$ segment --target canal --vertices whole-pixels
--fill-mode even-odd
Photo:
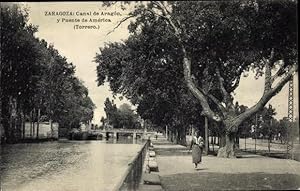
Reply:
[[[132,139],[125,139],[114,141],[61,141],[41,143],[21,144],[9,145],[1,146],[0,155],[1,153],[0,166],[0,175],[1,187],[3,191],[79,191],[86,190],[90,191],[111,190],[118,184],[128,167],[128,163],[134,158],[142,146],[141,142],[134,143]]]

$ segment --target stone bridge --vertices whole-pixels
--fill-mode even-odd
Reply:
[[[89,133],[95,135],[99,135],[101,134],[103,138],[114,137],[112,138],[117,138],[120,136],[118,135],[127,134],[131,134],[134,139],[135,139],[139,136],[142,137],[147,133],[147,134],[151,133],[152,134],[151,132],[147,132],[146,133],[144,129],[110,129],[106,128],[108,129],[98,130],[90,130]]]

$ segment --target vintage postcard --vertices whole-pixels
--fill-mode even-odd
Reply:
[[[265,1],[261,0],[245,0],[241,1],[132,1],[86,2],[82,1],[66,2],[21,2],[15,3],[1,2],[0,27],[0,191],[95,191],[128,190],[294,190],[300,189],[299,93],[298,72],[298,2],[294,0]]]

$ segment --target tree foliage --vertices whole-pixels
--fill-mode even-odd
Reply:
[[[60,55],[53,45],[48,45],[46,41],[38,39],[35,35],[38,27],[28,23],[28,14],[26,10],[15,4],[5,3],[1,4],[1,14],[0,18],[1,26],[1,41],[0,90],[0,126],[4,127],[5,133],[2,138],[6,138],[8,142],[16,142],[22,137],[21,132],[24,138],[24,125],[25,121],[37,122],[51,120],[59,123],[61,127],[69,128],[78,126],[80,122],[87,122],[92,120],[93,116],[93,111],[95,107],[92,101],[88,96],[88,90],[80,80],[75,77],[75,67],[72,63],[68,63],[66,58]]]
[[[136,114],[129,104],[123,103],[125,104],[120,105],[120,107],[118,109],[118,117],[119,127],[126,128],[132,128],[137,129],[141,128],[141,124],[140,123],[138,114]]]
[[[106,114],[107,119],[102,118],[101,121],[103,124],[107,121],[107,125],[112,127],[115,128],[124,128],[128,129],[135,128],[141,128],[141,125],[139,119],[139,115],[134,112],[134,111],[129,104],[123,103],[118,109],[114,101],[114,100],[109,101],[111,100],[107,97],[104,104],[105,106],[104,110]]]
[[[112,43],[103,48],[96,57],[99,86],[106,80],[109,82],[113,91],[125,95],[134,103],[138,103],[138,107],[144,107],[147,114],[155,115],[153,108],[156,102],[160,111],[166,115],[157,115],[153,120],[164,121],[160,117],[168,115],[177,118],[182,118],[182,114],[175,113],[173,109],[181,111],[181,105],[185,102],[181,99],[177,99],[185,95],[191,95],[196,101],[196,105],[190,98],[188,103],[201,110],[201,114],[221,124],[224,129],[223,134],[227,138],[223,149],[219,150],[220,156],[230,157],[234,155],[234,136],[243,122],[250,118],[264,107],[272,97],[276,95],[298,70],[297,49],[297,19],[296,15],[297,1],[245,1],[209,2],[205,1],[197,2],[168,2],[153,1],[145,3],[138,3],[133,11],[125,18],[121,22],[131,17],[137,18],[127,27],[132,34],[124,43]],[[255,70],[257,78],[262,76],[265,80],[264,92],[257,104],[241,113],[236,113],[233,98],[234,91],[239,85],[240,77],[250,70]]]

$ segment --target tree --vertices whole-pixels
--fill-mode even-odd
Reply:
[[[38,138],[39,130],[39,122],[42,120],[48,120],[58,122],[63,127],[70,128],[78,126],[80,122],[89,122],[93,117],[93,111],[95,107],[92,101],[88,96],[88,91],[82,82],[75,77],[75,67],[72,63],[68,63],[65,57],[61,56],[53,45],[48,45],[46,41],[38,39],[34,35],[38,27],[28,23],[28,14],[26,10],[18,5],[12,4],[1,3],[1,13],[0,18],[1,34],[0,47],[1,51],[0,66],[0,124],[1,140],[4,130],[5,137],[9,143],[17,142],[21,139],[23,131],[23,139],[25,136],[25,121],[28,120],[32,125],[31,135],[33,136],[34,124],[37,123],[36,132],[36,138]]]
[[[129,27],[131,34],[130,40],[135,37],[138,44],[142,41],[147,41],[149,37],[162,36],[169,41],[166,46],[163,42],[145,51],[137,57],[141,59],[147,58],[153,53],[160,59],[164,59],[174,65],[181,64],[181,71],[185,85],[201,105],[202,109],[201,114],[214,121],[220,122],[224,128],[224,135],[225,143],[219,150],[218,157],[234,157],[234,138],[239,126],[246,120],[263,108],[272,97],[276,95],[298,70],[297,57],[296,1],[278,1],[274,2],[264,1],[209,2],[167,2],[151,1],[151,2],[138,4],[128,17],[123,19],[122,22],[131,17],[137,18]],[[255,70],[258,77],[264,76],[265,82],[264,93],[255,105],[238,115],[234,111],[234,107],[232,94],[238,86],[241,75],[251,69]],[[177,56],[168,58],[163,47],[168,46]],[[121,85],[122,78],[115,80],[113,88],[125,86]],[[125,64],[124,60],[129,56],[125,55],[123,59],[119,60],[120,64]],[[150,66],[156,70],[159,66]],[[142,49],[144,46],[135,46]],[[99,81],[103,80],[103,77]]]
[[[115,104],[114,105],[114,100],[110,101],[109,97],[108,99],[107,97],[104,104],[105,105],[104,110],[106,114],[108,124],[110,125],[117,126],[116,122],[117,108]]]
[[[258,118],[257,120],[259,121],[259,125],[257,129],[257,133],[261,134],[265,137],[269,137],[267,138],[270,139],[276,134],[277,129],[275,127],[274,129],[275,122],[276,124],[274,117],[272,116],[276,115],[275,109],[271,107],[273,106],[271,105],[268,106],[270,107],[264,107],[261,111],[256,114],[258,114]]]
[[[146,50],[152,50],[147,46],[155,47],[157,43],[166,42],[169,40],[162,37],[158,37],[153,41],[154,36],[150,36],[146,42],[133,38],[128,40],[125,44],[112,43],[101,49],[101,54],[97,54],[95,61],[99,63],[97,68],[98,72],[98,85],[103,84],[106,78],[110,83],[110,86],[115,94],[120,93],[122,94],[133,103],[137,105],[137,113],[144,119],[148,119],[157,126],[163,127],[168,125],[177,143],[186,144],[185,135],[185,130],[189,125],[187,121],[201,126],[197,121],[200,117],[200,112],[201,108],[190,95],[182,80],[183,75],[180,72],[180,65],[175,69],[172,62],[167,62],[161,58],[156,58],[154,53],[148,57],[140,58],[139,55],[143,55]],[[159,54],[173,54],[172,57],[176,56],[173,51],[168,51],[169,47],[165,47],[165,52]],[[151,67],[150,62],[154,60],[156,67]]]
[[[23,111],[28,105],[30,101],[29,98],[33,96],[35,92],[34,90],[37,86],[36,79],[41,69],[41,65],[38,61],[40,53],[39,46],[39,42],[33,35],[38,29],[34,26],[27,23],[28,18],[28,13],[23,9],[16,5],[1,3],[1,15],[0,19],[1,25],[1,38],[0,42],[1,46],[0,77],[0,126],[3,125],[7,142],[14,142],[21,137],[21,128],[20,118],[24,119],[24,115]]]
[[[119,128],[135,128],[136,126],[138,115],[134,113],[134,112],[129,104],[123,103],[118,109],[118,121],[119,119],[118,125],[119,123]]]
[[[103,129],[105,125],[105,121],[106,121],[104,117],[102,115],[100,122],[102,123],[102,127]]]
[[[113,99],[111,102],[108,97],[105,101],[105,107],[104,109],[106,113],[107,117],[107,119],[104,119],[102,116],[101,120],[103,123],[107,120],[109,124],[113,126],[115,128],[129,128],[127,129],[134,128],[140,128],[141,126],[138,120],[138,116],[139,117],[132,109],[130,105],[125,103],[123,104],[118,108],[115,106]]]
[[[279,120],[278,129],[278,131],[280,134],[281,143],[283,141],[288,142],[293,140],[294,141],[298,135],[299,133],[299,122],[297,117],[294,122],[291,122],[288,117],[283,117],[283,118]]]

